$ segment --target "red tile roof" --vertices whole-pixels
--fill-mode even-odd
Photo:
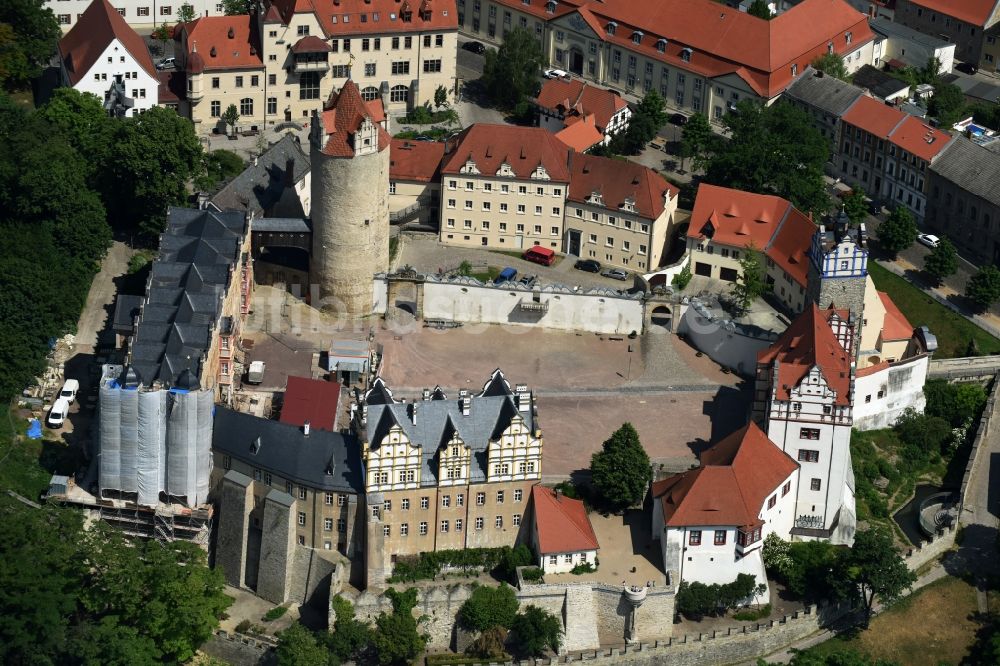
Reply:
[[[778,365],[775,393],[778,400],[790,401],[790,391],[799,385],[813,367],[818,367],[829,387],[836,395],[836,405],[850,405],[851,369],[850,354],[839,342],[829,323],[835,317],[849,321],[849,310],[821,309],[812,303],[791,324],[771,347],[758,353],[757,363],[769,365],[777,361]]]
[[[157,77],[157,72],[143,40],[107,0],[94,0],[84,11],[74,27],[59,40],[58,48],[66,69],[71,86],[77,84],[90,70],[112,41],[116,38],[144,70],[153,77]]]
[[[441,173],[458,174],[468,160],[472,159],[482,174],[494,175],[505,161],[509,164],[517,178],[528,179],[539,165],[543,166],[551,180],[564,183],[569,181],[568,157],[570,149],[557,139],[554,134],[545,129],[507,125],[476,123],[465,130],[454,140],[454,148],[446,157]]]
[[[294,376],[289,376],[284,394],[279,422],[303,427],[306,422],[310,422],[310,428],[331,431],[336,430],[337,413],[340,394],[340,383]]]
[[[540,555],[598,550],[600,546],[582,501],[568,498],[561,494],[557,495],[553,489],[535,485],[532,489],[532,498]]]
[[[914,4],[973,25],[983,27],[991,16],[996,5],[996,0],[910,0]]]
[[[587,4],[576,11],[602,40],[684,69],[711,76],[735,73],[746,81],[760,96],[773,97],[790,84],[793,78],[792,64],[801,72],[818,56],[827,52],[828,44],[832,43],[834,52],[842,55],[875,38],[864,16],[842,0],[805,0],[769,21],[723,6],[712,0],[657,0],[653,2],[636,2],[632,0],[604,0]],[[615,35],[608,35],[606,28],[611,20],[617,24]],[[658,51],[657,42],[662,38],[668,40],[663,52]],[[643,32],[638,45],[632,41],[635,30]],[[686,62],[681,56],[684,48],[693,50]],[[851,43],[845,38],[851,32]],[[504,3],[516,6],[511,0]]]
[[[906,151],[929,162],[948,145],[953,136],[949,133],[932,127],[916,117],[867,96],[860,96],[842,117],[844,122],[864,130],[880,138],[886,139]]]
[[[391,138],[379,123],[378,112],[382,110],[381,103],[377,100],[367,103],[362,99],[356,83],[349,78],[339,92],[333,92],[323,108],[322,120],[327,139],[321,152],[327,155],[338,157],[354,157],[353,136],[366,118],[376,126],[379,153],[389,145]],[[384,120],[384,110],[381,116]]]
[[[806,287],[808,275],[808,250],[816,228],[810,218],[781,197],[757,194],[713,185],[700,184],[689,224],[688,237],[698,239],[711,238],[713,242],[738,247],[752,246],[763,252],[791,276],[796,283]]]
[[[593,115],[588,115],[584,118],[571,117],[563,129],[555,133],[556,137],[562,142],[577,152],[583,153],[604,140],[604,134],[597,128]]]
[[[437,180],[441,163],[444,156],[444,143],[440,142],[412,141],[392,138],[390,148],[390,179],[407,181],[430,182]]]
[[[886,361],[882,361],[882,362],[857,370],[855,374],[857,378],[868,376],[877,373],[884,369],[888,368],[890,364]]]
[[[273,0],[266,16],[266,20],[272,20],[271,9],[276,7],[287,25],[294,13],[314,13],[327,37],[411,32],[458,30],[458,14],[455,0]],[[424,18],[424,11],[431,12],[428,18]],[[402,20],[408,12],[410,20]]]
[[[263,67],[261,49],[249,15],[235,15],[233,16],[205,16],[183,25],[182,30],[187,36],[186,41],[189,61],[195,52],[204,64],[203,71],[242,69],[257,69]],[[188,70],[193,73],[198,73],[189,65]]]
[[[312,35],[300,38],[292,47],[292,53],[314,53],[331,52],[332,48],[328,42],[318,36]]]
[[[627,102],[620,96],[610,91],[589,84],[579,79],[568,80],[558,79],[548,79],[543,85],[535,102],[542,108],[558,112],[564,115],[586,116],[591,113],[594,117],[596,126],[603,132],[615,114],[627,107]]]
[[[669,183],[652,169],[633,162],[577,153],[571,157],[571,178],[567,196],[568,200],[583,203],[595,192],[601,193],[604,207],[614,210],[621,209],[626,198],[633,198],[637,214],[654,221],[663,212],[665,205],[664,197],[668,194],[672,198],[678,196],[678,189]]]
[[[886,292],[878,291],[878,295],[886,311],[885,317],[882,328],[881,336],[884,341],[907,340],[912,337],[914,328]]]
[[[782,483],[798,468],[798,464],[769,440],[756,424],[750,423],[701,453],[701,465],[696,469],[669,477],[653,484],[652,495],[661,502],[665,525],[669,527],[720,526],[750,527],[761,524],[759,515],[768,497],[779,490]]]
[[[186,99],[186,73],[178,70],[158,72],[158,103],[162,105],[168,103],[176,103]]]

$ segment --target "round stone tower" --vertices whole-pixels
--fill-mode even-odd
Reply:
[[[312,249],[310,266],[311,282],[318,285],[322,308],[351,318],[372,315],[374,274],[389,271],[389,134],[376,122],[353,80],[348,80],[339,93],[333,93],[325,105],[321,116],[314,111],[311,132],[311,193]]]

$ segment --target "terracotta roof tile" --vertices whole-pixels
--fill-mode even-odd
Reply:
[[[157,72],[144,42],[107,0],[94,0],[84,11],[77,22],[69,32],[59,40],[58,47],[62,59],[65,64],[70,83],[74,85],[87,74],[112,40],[117,39],[145,71],[152,77],[157,78]]]
[[[253,69],[262,68],[263,64],[260,46],[249,15],[237,15],[233,16],[212,16],[202,17],[184,25],[182,29],[187,35],[188,58],[196,52],[204,63],[204,71],[240,69]],[[189,65],[188,71],[194,73]]]
[[[458,30],[458,18],[456,0],[339,0],[273,0],[271,7],[276,7],[287,25],[294,13],[314,13],[327,37],[384,33]],[[410,20],[403,20],[403,15],[409,11]],[[424,19],[424,10],[430,11],[429,18]]]
[[[991,16],[996,5],[995,0],[910,0],[914,4],[973,25],[983,27]]]
[[[565,113],[569,112],[578,115],[593,114],[596,126],[603,132],[615,114],[627,107],[627,102],[619,96],[610,91],[590,85],[579,79],[567,80],[557,79],[548,79],[543,85],[535,102],[542,108]]]
[[[598,550],[600,546],[582,501],[568,498],[561,494],[557,496],[553,489],[535,485],[532,489],[532,499],[538,538],[540,555]]]
[[[868,96],[861,96],[854,102],[841,119],[846,123],[862,129],[880,138],[885,139],[906,151],[928,162],[934,159],[948,145],[952,138],[950,133],[934,128],[917,118]]]
[[[663,212],[665,205],[664,197],[668,194],[672,198],[678,196],[678,190],[653,170],[633,162],[577,153],[571,157],[571,177],[567,200],[584,203],[595,191],[600,193],[605,207],[614,210],[622,208],[626,198],[632,198],[638,215],[654,221]]]
[[[543,166],[551,180],[564,183],[569,181],[568,156],[571,150],[546,129],[505,125],[478,123],[466,129],[454,139],[454,148],[446,157],[441,173],[456,174],[471,158],[481,173],[492,175],[498,171],[502,163],[507,162],[518,178],[528,179],[539,165]]]
[[[604,136],[595,124],[593,116],[589,115],[584,118],[571,117],[565,128],[554,134],[559,140],[575,151],[582,153],[603,141]]]
[[[886,292],[878,291],[878,295],[886,311],[881,334],[882,339],[886,341],[901,340],[907,340],[912,337],[914,328]]]
[[[312,53],[331,52],[332,48],[329,43],[317,36],[313,35],[309,35],[301,38],[292,46],[292,53]]]
[[[336,382],[301,377],[289,376],[282,402],[280,422],[302,427],[308,421],[311,428],[332,432],[336,430],[337,413],[340,394],[340,385]]]
[[[696,469],[669,477],[653,484],[653,497],[660,500],[665,524],[670,527],[699,526],[753,526],[760,523],[759,516],[765,502],[798,467],[797,463],[770,441],[757,425],[751,423],[718,442],[701,454],[701,465]]]
[[[847,322],[851,314],[847,311],[830,308],[821,310],[814,304],[810,304],[792,323],[771,347],[758,353],[757,363],[769,365],[777,361],[778,365],[775,392],[778,400],[790,400],[790,389],[796,388],[813,367],[818,367],[830,388],[836,395],[836,405],[850,405],[851,371],[850,355],[839,342],[829,323],[835,316]]]
[[[380,100],[365,103],[354,80],[348,79],[339,92],[333,92],[323,108],[322,121],[327,137],[322,152],[327,155],[338,157],[354,157],[353,139],[354,135],[365,119],[370,120],[376,127],[379,153],[389,146],[391,138],[379,123],[385,117]]]
[[[426,182],[437,181],[442,160],[444,156],[444,143],[438,142],[413,141],[393,138],[391,142],[390,151],[390,180],[396,180]]]

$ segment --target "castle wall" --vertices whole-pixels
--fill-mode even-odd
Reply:
[[[243,587],[247,560],[247,545],[250,509],[253,505],[250,477],[230,470],[222,480],[220,493],[221,497],[217,533],[217,542],[215,550],[216,559],[215,566],[222,568],[227,584],[238,588]]]
[[[381,151],[344,158],[329,157],[318,150],[312,150],[312,221],[313,225],[311,281],[319,285],[322,308],[352,318],[370,316],[373,309],[373,274],[387,272],[389,265],[389,151],[387,147]]]
[[[291,581],[294,571],[295,530],[293,525],[294,515],[291,509],[295,502],[287,494],[272,490],[265,499],[262,539],[257,588],[257,595],[276,604],[282,604],[290,598]]]
[[[925,397],[923,391],[930,359],[926,354],[902,361],[894,363],[880,371],[856,377],[854,389],[854,428],[861,430],[869,430],[891,427],[907,407],[922,412],[925,405]]]

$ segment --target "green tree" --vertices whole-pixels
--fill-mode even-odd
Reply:
[[[557,653],[561,644],[562,629],[560,620],[549,612],[534,605],[529,605],[514,618],[511,630],[511,642],[514,652],[522,658],[536,657],[544,655],[546,648]]]
[[[466,650],[466,654],[474,655],[483,659],[495,662],[505,662],[509,660],[506,655],[505,646],[508,634],[508,630],[501,626],[494,626],[482,632],[469,646]]]
[[[978,272],[969,279],[966,286],[965,295],[972,303],[974,308],[979,312],[983,312],[990,308],[1000,297],[1000,270],[991,265],[981,267]]]
[[[682,130],[682,136],[681,143],[682,155],[693,158],[695,165],[699,167],[702,163],[702,155],[716,138],[708,119],[704,114],[696,113],[691,115]]]
[[[986,390],[979,383],[965,383],[953,384],[945,380],[930,380],[925,383],[923,390],[926,400],[925,414],[945,419],[954,427],[961,427],[979,416],[987,400]]]
[[[813,68],[827,75],[846,82],[850,78],[843,59],[841,56],[835,53],[827,53],[818,57],[811,63]]]
[[[464,628],[481,632],[495,626],[499,626],[509,629],[518,610],[518,601],[512,587],[502,582],[499,587],[485,586],[480,586],[475,589],[470,597],[459,609],[458,620]]]
[[[224,0],[222,2],[224,14],[228,16],[245,15],[249,13],[251,4],[251,0]]]
[[[685,264],[679,272],[672,278],[671,283],[679,291],[683,291],[690,282],[692,275],[690,264]]]
[[[88,156],[84,162],[88,181],[93,187],[97,186],[96,178],[100,166],[112,156],[109,147],[112,142],[115,123],[104,109],[102,101],[95,95],[78,91],[69,87],[62,87],[55,90],[47,103],[38,109],[38,115],[45,120],[58,131],[81,156]]]
[[[606,151],[599,151],[610,155],[617,154],[637,154],[643,150],[647,143],[653,139],[667,120],[667,115],[663,98],[654,90],[650,90],[642,99],[630,118],[628,126],[625,131],[619,132],[613,136]]]
[[[230,104],[225,110],[220,117],[221,120],[225,125],[229,127],[229,135],[235,135],[236,131],[236,126],[240,118],[240,114],[235,104]]]
[[[242,173],[246,167],[243,158],[230,150],[220,149],[204,154],[201,172],[195,179],[195,186],[201,190],[209,190],[215,187],[221,182],[226,181]]]
[[[762,556],[763,562],[767,570],[773,574],[778,574],[785,575],[793,563],[790,553],[790,543],[780,538],[776,532],[771,532],[764,540],[762,548]]]
[[[874,603],[876,598],[885,606],[889,606],[900,598],[912,585],[916,580],[916,575],[910,571],[894,546],[892,536],[882,528],[857,531],[854,544],[848,557],[853,574],[853,580],[863,600],[865,611],[865,627],[870,620]]]
[[[296,623],[279,634],[276,654],[278,666],[328,666],[330,654],[317,640],[313,633],[299,623]]]
[[[0,83],[6,90],[21,90],[28,86],[31,80],[38,77],[56,51],[57,42],[62,34],[52,9],[46,6],[45,0],[4,0],[0,5]]]
[[[912,216],[908,210],[902,206],[898,206],[892,210],[889,216],[878,228],[878,237],[880,246],[890,257],[895,258],[899,252],[911,246],[915,241],[918,234],[918,230]]]
[[[434,98],[434,104],[438,109],[448,106],[448,92],[444,85],[440,85],[435,89]]]
[[[74,628],[67,651],[75,656],[84,666],[151,666],[163,663],[162,654],[152,639],[140,633],[135,627],[121,625],[116,616],[108,615],[95,622],[87,621]]]
[[[424,649],[427,638],[419,632],[417,621],[411,613],[416,604],[417,591],[412,587],[402,594],[390,587],[386,593],[393,605],[393,613],[382,613],[376,620],[376,630],[373,635],[372,646],[378,661],[382,666],[407,663]]]
[[[359,657],[372,641],[372,633],[370,627],[364,623],[355,619],[353,605],[338,594],[331,599],[331,606],[335,614],[335,620],[332,631],[325,635],[326,646],[330,653],[338,662],[342,662],[351,660],[358,661]]]
[[[823,178],[823,167],[829,156],[829,141],[814,127],[809,116],[802,110],[782,100],[768,107],[751,100],[743,100],[737,104],[736,110],[724,116],[723,122],[730,135],[729,141],[714,141],[709,154],[705,158],[705,182],[758,193],[777,195],[790,200],[800,210],[820,215],[830,209],[830,201]]]
[[[538,74],[543,62],[543,57],[539,40],[525,28],[516,27],[507,34],[499,50],[488,49],[485,55],[482,80],[487,93],[496,105],[502,108],[511,109],[537,93],[538,85]]]
[[[942,238],[937,247],[933,248],[930,253],[925,256],[924,263],[924,270],[936,285],[941,285],[944,279],[956,273],[958,268],[958,256],[954,245],[946,238]]]
[[[966,105],[964,94],[956,85],[948,83],[938,83],[934,88],[934,93],[928,104],[928,113],[937,119],[940,127],[948,129],[962,118]]]
[[[626,422],[603,443],[602,450],[593,454],[590,466],[593,486],[599,496],[611,507],[618,509],[634,505],[642,501],[648,485],[652,479],[652,471],[649,458],[641,444],[637,432],[631,423]]]
[[[764,267],[761,261],[760,252],[751,244],[746,249],[740,260],[740,272],[733,289],[733,296],[738,312],[745,313],[753,302],[769,290],[769,286],[765,279]]]
[[[770,20],[773,16],[767,4],[766,0],[753,0],[747,11],[749,14],[763,19]]]
[[[179,6],[178,15],[178,21],[181,23],[188,23],[194,21],[197,17],[194,7],[189,3],[186,2]]]
[[[855,188],[841,198],[842,205],[845,213],[853,225],[858,225],[865,220],[868,214],[866,196],[863,190]]]
[[[902,456],[905,459],[900,461],[900,468],[904,470],[908,467],[917,471],[929,462],[937,460],[940,455],[950,444],[953,438],[953,433],[949,422],[942,418],[919,413],[912,409],[907,409],[898,418],[893,428],[903,443]]]
[[[719,586],[715,584],[709,585],[696,581],[682,581],[678,588],[675,600],[676,612],[694,621],[699,621],[706,616],[716,614],[719,609]]]

